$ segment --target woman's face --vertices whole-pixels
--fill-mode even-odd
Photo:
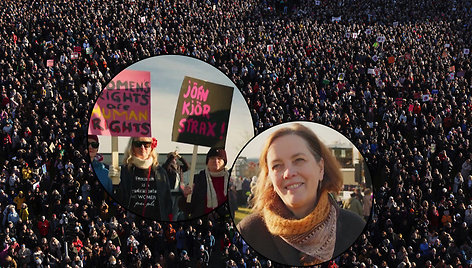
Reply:
[[[269,147],[267,155],[268,175],[273,185],[276,192],[290,211],[298,218],[302,218],[309,214],[314,208],[316,204],[318,184],[322,181],[324,173],[324,160],[317,161],[309,149],[307,143],[304,139],[297,135],[292,134],[280,137],[274,140]]]
[[[213,157],[209,157],[208,160],[207,166],[209,171],[212,172],[217,172],[223,170],[225,166],[224,159],[218,156],[211,156]]]
[[[91,159],[92,161],[96,155],[98,151],[98,142],[96,140],[92,139],[88,139],[88,147],[89,155]]]
[[[152,150],[151,145],[152,140],[149,138],[141,137],[134,139],[132,146],[132,151],[134,156],[140,159],[144,160],[148,159],[150,155]]]

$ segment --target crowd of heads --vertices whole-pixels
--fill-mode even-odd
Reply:
[[[199,254],[198,243],[181,245],[173,238],[170,224],[159,224],[135,218],[106,196],[87,160],[86,134],[90,112],[100,92],[118,72],[138,60],[157,55],[170,54],[188,55],[205,61],[221,69],[240,89],[252,114],[256,133],[279,123],[292,120],[309,120],[330,126],[348,137],[362,153],[371,171],[374,184],[375,208],[367,228],[352,248],[336,260],[337,265],[351,267],[467,266],[472,263],[471,233],[472,213],[471,141],[472,107],[471,82],[472,6],[471,1],[355,1],[349,0],[321,1],[137,1],[37,1],[5,1],[1,3],[0,60],[0,120],[2,147],[0,151],[0,196],[2,241],[0,259],[3,267],[14,262],[21,264],[87,266],[97,264],[123,266],[157,264],[168,267],[210,264],[221,261],[229,267],[271,266],[236,237],[230,220],[213,221],[216,236],[221,245],[203,248],[208,254]],[[181,227],[188,234],[199,228],[198,222],[184,222]],[[196,232],[191,241],[205,241]]]

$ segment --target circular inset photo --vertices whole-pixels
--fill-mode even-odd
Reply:
[[[272,127],[251,140],[240,153],[232,170],[232,179],[230,183],[229,202],[231,214],[237,228],[248,245],[265,257],[279,263],[292,266],[315,265],[328,261],[340,255],[352,245],[361,234],[371,213],[373,199],[371,179],[363,157],[352,143],[340,133],[328,127],[313,122],[291,122]]]
[[[98,178],[110,196],[122,206],[137,215],[155,220],[168,221],[187,220],[207,214],[227,201],[227,187],[229,183],[229,170],[241,149],[254,135],[253,123],[249,109],[242,95],[232,81],[216,68],[202,61],[189,57],[173,55],[151,57],[128,67],[111,80],[101,93],[93,108],[88,129],[88,150],[92,166]]]

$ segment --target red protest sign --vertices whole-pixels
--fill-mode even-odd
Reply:
[[[89,134],[97,135],[118,136],[147,137],[151,136],[151,115],[150,111],[151,99],[150,90],[151,92],[150,72],[144,71],[124,70],[114,77],[102,92],[94,107],[89,124]]]
[[[172,141],[180,142],[211,147],[224,147],[226,142],[226,138],[233,93],[233,87],[213,83],[191,77],[185,76],[180,89],[179,98],[175,112],[172,136]]]
[[[388,63],[390,63],[390,64],[395,62],[395,57],[391,56],[392,57],[388,57]]]

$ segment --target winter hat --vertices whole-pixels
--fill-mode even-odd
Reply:
[[[224,160],[225,166],[227,163],[227,157],[225,149],[221,148],[211,148],[208,152],[206,158],[206,164],[208,164],[209,158],[212,157],[216,156],[221,158]]]

